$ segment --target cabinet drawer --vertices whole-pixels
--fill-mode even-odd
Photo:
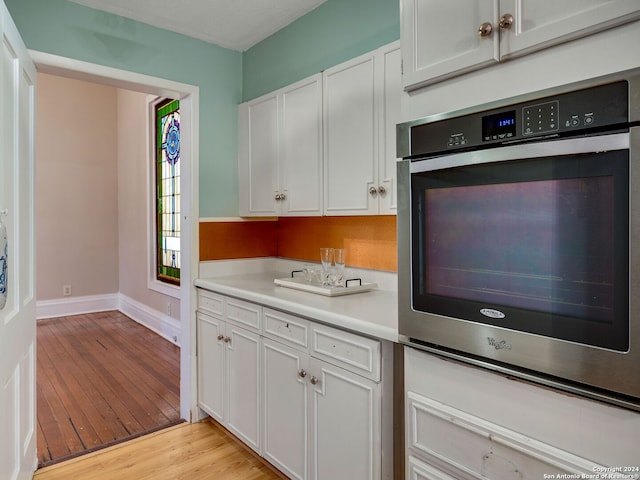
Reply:
[[[258,305],[248,302],[233,298],[225,297],[226,318],[227,320],[238,325],[249,329],[258,333],[261,333],[261,317],[262,307]]]
[[[263,314],[264,328],[264,335],[270,338],[281,342],[300,350],[307,352],[309,348],[309,337],[310,323],[306,320],[299,317],[267,308],[264,308]]]
[[[219,316],[222,316],[224,312],[224,297],[222,296],[206,290],[198,289],[198,310]]]
[[[486,478],[506,480],[531,480],[545,478],[545,474],[572,474],[582,478],[581,474],[592,474],[601,466],[551,445],[536,440],[511,430],[409,391],[407,395],[407,407],[406,412],[408,453],[423,459],[428,464],[437,465],[440,470],[446,471],[455,478]]]
[[[314,325],[312,333],[311,355],[376,381],[380,381],[381,347],[379,341],[346,332],[326,326]]]

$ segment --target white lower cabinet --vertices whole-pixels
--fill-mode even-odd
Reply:
[[[380,479],[380,384],[323,361],[311,357],[310,363],[311,403],[310,407],[311,421],[311,480],[352,479]]]
[[[197,314],[198,403],[200,407],[259,454],[261,450],[261,432],[260,399],[261,394],[260,363],[261,338],[259,334],[246,328],[241,327],[223,316],[219,316],[209,311],[204,313],[202,308]]]
[[[197,331],[198,401],[200,407],[292,480],[388,480],[391,475],[390,455],[383,454],[382,434],[383,386],[381,342],[320,324],[289,314],[202,290],[198,296]],[[384,397],[384,404],[391,415],[390,395],[388,391]]]
[[[292,479],[332,480],[337,479],[380,479],[380,384],[285,345],[265,338],[263,346],[264,386],[264,457]]]
[[[614,478],[597,472],[611,472],[615,467],[637,465],[640,417],[637,413],[542,388],[501,375],[442,358],[405,346],[405,441],[406,479],[411,480],[538,480],[544,478]]]

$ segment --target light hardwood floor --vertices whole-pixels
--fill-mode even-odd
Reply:
[[[285,478],[215,423],[206,420],[195,424],[181,424],[126,442],[41,469],[36,472],[33,480],[273,480]]]

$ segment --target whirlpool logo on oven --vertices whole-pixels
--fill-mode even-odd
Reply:
[[[493,347],[497,350],[510,350],[512,349],[512,345],[504,340],[497,340],[492,337],[487,337],[488,344]]]

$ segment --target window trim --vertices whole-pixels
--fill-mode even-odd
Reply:
[[[176,298],[180,299],[180,285],[176,285],[158,280],[156,271],[157,253],[156,249],[157,243],[156,220],[156,176],[155,155],[156,148],[155,127],[155,107],[166,99],[163,97],[149,95],[147,98],[147,116],[146,114],[147,148],[146,156],[147,162],[147,189],[146,193],[147,213],[147,288],[154,291]]]

